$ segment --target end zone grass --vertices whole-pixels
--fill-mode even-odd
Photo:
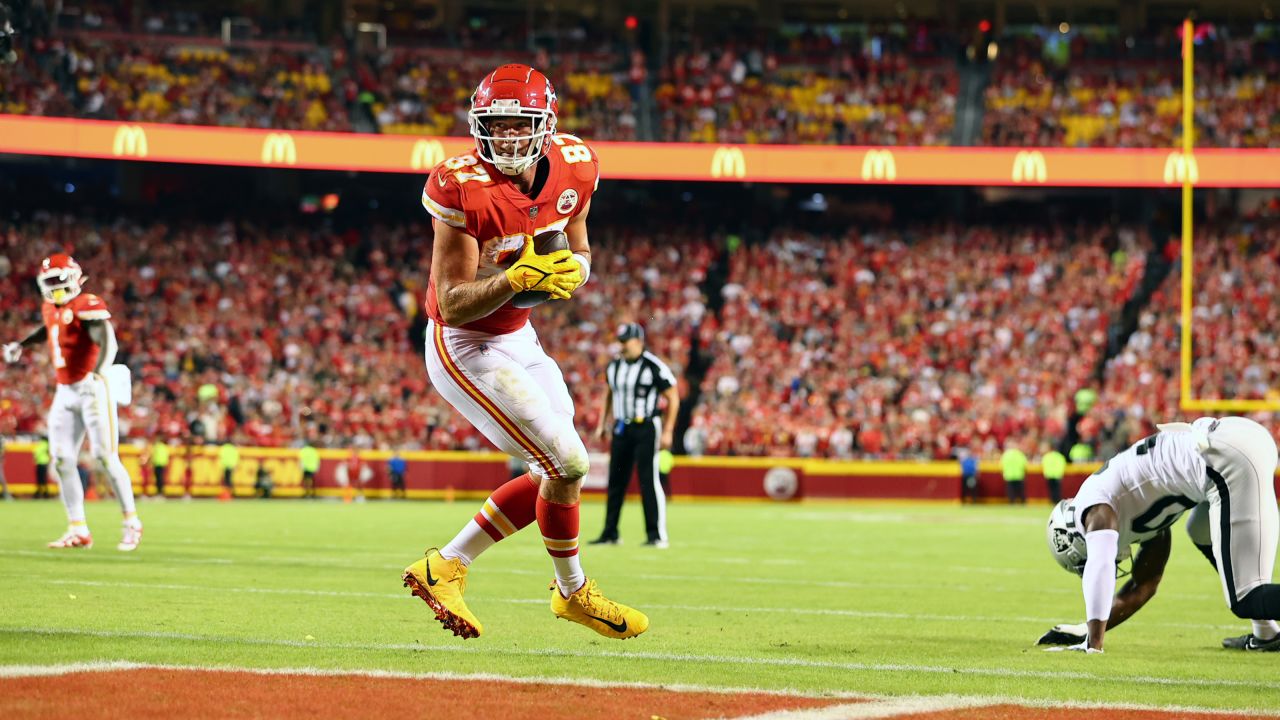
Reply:
[[[648,612],[653,624],[646,635],[624,644],[554,618],[548,607],[551,564],[532,529],[495,547],[473,566],[467,598],[487,630],[480,640],[461,641],[441,629],[425,606],[400,585],[400,572],[429,546],[443,544],[476,510],[472,503],[303,503],[298,501],[142,504],[145,538],[136,554],[117,553],[118,514],[113,504],[92,504],[89,517],[97,545],[87,552],[43,549],[65,526],[58,502],[0,503],[0,664],[27,665],[119,660],[160,664],[264,668],[283,667],[498,674],[842,693],[995,695],[1011,698],[1266,710],[1280,706],[1278,655],[1224,652],[1220,638],[1249,631],[1225,609],[1217,577],[1180,533],[1159,595],[1135,618],[1109,635],[1105,656],[1042,652],[1031,644],[1050,625],[1082,617],[1078,581],[1055,566],[1042,543],[1048,508],[894,503],[832,504],[672,504],[670,551],[643,548],[638,503],[625,508],[622,547],[583,547],[584,566],[606,594]],[[583,507],[583,538],[598,532],[604,508],[591,502]]]

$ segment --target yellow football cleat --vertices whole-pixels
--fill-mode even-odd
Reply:
[[[426,602],[432,609],[444,628],[465,639],[480,637],[483,627],[467,607],[463,597],[468,569],[459,559],[444,559],[437,548],[430,548],[424,558],[407,567],[402,578],[405,586],[410,588],[412,593]]]
[[[588,579],[580,589],[565,599],[554,580],[549,587],[552,591],[551,608],[556,616],[584,625],[607,637],[622,639],[634,637],[646,631],[649,625],[648,617],[639,611],[605,598],[600,592],[594,580]]]

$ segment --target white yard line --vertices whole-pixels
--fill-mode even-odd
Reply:
[[[703,605],[653,604],[645,603],[644,609],[696,612],[737,613],[759,613],[871,619],[898,619],[916,621],[961,622],[1014,622],[1052,626],[1063,620],[1043,617],[961,615],[783,607],[747,607]],[[397,600],[414,599],[407,591],[400,593],[384,593],[283,588],[234,587],[157,583],[79,580],[45,580],[46,584],[55,585],[91,587],[140,588],[189,592],[215,592],[392,599]],[[1148,623],[1153,626],[1200,630],[1243,631],[1239,625],[1180,623]],[[480,603],[531,604],[547,604],[546,598],[483,598]]]
[[[986,593],[1011,591],[1012,588],[982,584],[935,582],[898,583],[877,581],[808,580],[800,578],[760,577],[752,575],[684,575],[641,573],[627,573],[627,578],[678,583],[770,585],[784,584],[795,587],[810,587],[844,589],[915,590],[958,592],[979,591]],[[250,561],[219,557],[181,558],[148,558],[150,562],[170,565],[199,564],[227,565],[277,563],[304,567],[337,568],[367,571],[397,571],[403,569],[403,565],[375,565],[367,563],[352,563],[306,556],[256,555]],[[483,569],[487,573],[527,576],[550,577],[548,571],[508,567],[490,564]],[[56,554],[50,551],[20,550],[0,550],[0,556],[7,555],[49,558]],[[94,560],[137,562],[139,556],[113,555],[95,554]],[[1079,590],[1065,586],[1039,589],[1041,593],[1068,595],[1078,594]]]
[[[768,695],[862,701],[842,703],[822,708],[773,712],[741,717],[736,720],[862,720],[994,705],[1017,705],[1022,707],[1151,711],[1171,714],[1250,714],[1280,717],[1280,710],[1241,710],[1128,703],[1080,702],[983,695],[893,696],[839,692],[813,692],[794,689],[770,689],[755,687],[716,687],[699,685],[608,681],[542,676],[510,676],[492,673],[416,672],[303,667],[267,668],[222,665],[198,666],[143,663],[123,661],[91,661],[54,665],[0,665],[0,678],[46,677],[91,672],[112,672],[146,669],[198,672],[234,672],[261,675],[298,675],[322,677],[356,677],[473,682],[493,682],[598,688],[624,688],[723,694],[759,693]]]
[[[768,614],[811,615],[823,618],[846,618],[937,621],[941,623],[1023,623],[1045,625],[1061,623],[1062,619],[993,615],[940,615],[927,612],[886,612],[871,610],[810,609],[810,607],[743,607],[716,605],[669,605],[645,603],[645,610],[675,610],[686,612],[763,612]],[[166,583],[115,582],[111,580],[43,580],[52,585],[77,585],[81,587],[122,588],[145,588],[184,592],[219,592],[265,594],[300,594],[304,596],[343,597],[373,597],[391,600],[413,600],[412,594],[400,593],[342,591],[316,591],[304,588],[263,588],[217,587],[213,585],[189,585]],[[1240,630],[1240,625],[1221,625],[1202,623],[1147,623],[1153,626],[1194,630]],[[500,602],[510,605],[545,605],[545,598],[485,598],[479,603]]]
[[[988,699],[953,696],[913,696],[911,697],[887,698],[871,702],[847,703],[818,708],[776,711],[741,717],[735,720],[872,720],[993,705]]]
[[[121,639],[168,640],[236,645],[342,650],[434,652],[471,655],[632,660],[650,660],[668,663],[699,663],[712,665],[819,668],[856,672],[938,674],[953,676],[971,676],[1057,680],[1077,680],[1105,684],[1122,683],[1129,687],[1147,684],[1174,687],[1257,687],[1257,681],[1153,676],[1122,676],[1063,670],[1030,670],[889,663],[855,663],[813,660],[791,657],[784,658],[634,651],[498,648],[481,644],[434,645],[418,643],[362,643],[252,638],[160,632],[124,632],[69,628],[29,627],[0,627],[0,635],[70,636]]]

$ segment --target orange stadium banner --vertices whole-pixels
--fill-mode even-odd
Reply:
[[[605,179],[848,184],[1098,187],[1180,187],[1185,178],[1200,187],[1280,187],[1280,150],[1202,149],[1189,158],[1177,149],[1070,149],[1048,148],[800,146],[671,143],[595,142]],[[263,130],[0,115],[0,153],[240,166],[403,173],[425,172],[444,158],[472,148],[470,138]]]

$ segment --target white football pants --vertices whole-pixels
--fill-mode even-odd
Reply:
[[[497,335],[442,326],[433,321],[428,324],[425,356],[429,377],[436,390],[498,448],[510,455],[524,459],[536,477],[573,482],[586,475],[589,465],[587,450],[573,423],[574,407],[559,367],[544,351],[532,326],[528,323],[513,333]]]
[[[91,373],[77,383],[57,386],[47,423],[51,457],[57,472],[61,496],[70,522],[85,521],[83,489],[77,469],[77,460],[84,437],[88,435],[91,454],[98,470],[106,473],[111,480],[122,510],[126,514],[135,512],[132,481],[119,458],[117,409],[105,379],[96,373]]]

